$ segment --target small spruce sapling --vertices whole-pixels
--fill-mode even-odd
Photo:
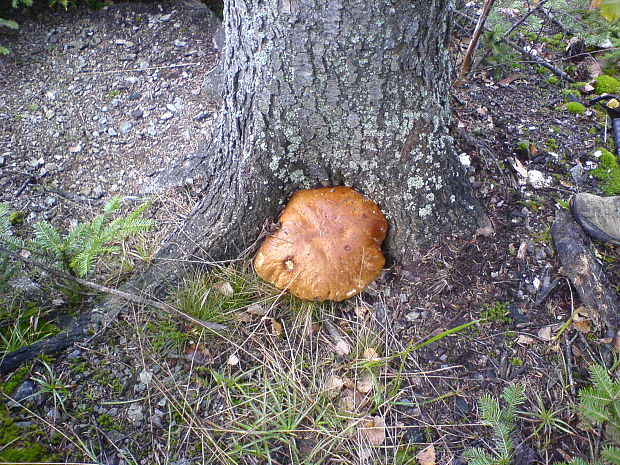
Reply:
[[[121,201],[120,197],[114,197],[105,205],[102,213],[89,222],[76,224],[65,236],[60,230],[46,221],[37,222],[34,226],[35,240],[27,242],[19,240],[11,234],[8,216],[8,206],[4,204],[0,205],[0,241],[6,244],[9,248],[20,249],[24,248],[39,254],[52,261],[62,270],[72,275],[85,278],[91,274],[99,257],[106,254],[113,254],[120,251],[119,244],[125,239],[150,229],[154,222],[141,216],[150,203],[143,204],[125,216],[119,216],[112,219],[113,214],[119,209]]]
[[[506,387],[501,395],[506,405],[503,409],[501,408],[498,400],[488,395],[482,396],[479,401],[482,423],[493,428],[495,448],[490,451],[477,447],[467,449],[463,454],[463,458],[467,460],[469,465],[508,465],[512,463],[514,456],[514,445],[512,437],[515,430],[515,417],[517,407],[525,402],[525,396],[523,387],[517,383]]]

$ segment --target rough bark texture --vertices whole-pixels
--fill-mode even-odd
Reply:
[[[224,25],[227,43],[221,57],[225,74],[223,106],[210,143],[164,177],[164,184],[190,177],[204,185],[202,202],[183,228],[173,235],[158,256],[160,260],[187,258],[202,250],[216,259],[231,254],[255,239],[267,216],[276,217],[287,199],[297,189],[342,184],[358,189],[380,205],[390,223],[386,249],[395,260],[406,261],[415,256],[418,246],[434,243],[440,234],[460,233],[471,234],[480,226],[483,215],[454,156],[448,130],[450,124],[448,43],[452,0],[402,0],[380,1],[354,0],[233,0],[226,2]],[[159,271],[167,274],[171,268],[159,264]]]

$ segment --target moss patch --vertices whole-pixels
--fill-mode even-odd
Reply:
[[[48,441],[38,429],[34,429],[22,428],[16,425],[10,415],[7,406],[0,406],[0,444],[5,445],[0,451],[0,462],[11,463],[27,463],[54,462],[55,458],[47,448],[43,444]]]
[[[592,176],[600,180],[602,183],[601,190],[606,195],[616,195],[620,194],[620,165],[614,154],[605,149],[601,149],[602,153],[599,159],[599,166],[590,172]]]
[[[597,94],[609,93],[612,94],[618,92],[620,89],[620,82],[616,79],[610,76],[604,75],[596,77],[593,85]]]
[[[567,102],[565,105],[565,109],[569,112],[575,114],[580,115],[584,113],[586,108],[584,105],[578,102]]]

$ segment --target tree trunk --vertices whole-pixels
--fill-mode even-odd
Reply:
[[[450,84],[449,45],[452,0],[227,0],[223,19],[227,42],[221,58],[225,75],[223,104],[209,144],[163,177],[164,184],[191,178],[201,185],[202,200],[192,216],[167,242],[157,259],[187,259],[201,251],[213,258],[230,257],[255,240],[267,217],[276,217],[290,195],[299,189],[333,185],[353,186],[380,205],[390,224],[385,250],[394,260],[407,262],[416,255],[418,247],[430,245],[446,234],[472,234],[485,219],[456,159],[448,131],[450,124],[449,91]],[[175,265],[158,264],[159,274],[168,275]]]

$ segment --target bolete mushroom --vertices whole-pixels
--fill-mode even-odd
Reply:
[[[380,248],[387,231],[387,222],[378,205],[352,188],[339,186],[304,190],[294,193],[279,219],[281,227],[263,242],[254,260],[254,267],[260,277],[281,289],[285,289],[301,299],[321,301],[326,300],[340,301],[358,294],[377,277],[386,262]]]

